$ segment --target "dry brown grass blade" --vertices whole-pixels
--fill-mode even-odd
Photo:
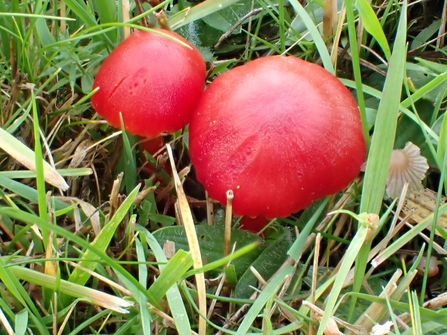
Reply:
[[[446,30],[447,14],[447,1],[444,1],[444,2],[441,19],[442,21],[439,30],[438,35],[438,39],[436,43],[436,47],[438,48],[442,48],[444,46],[445,34]]]
[[[156,186],[152,186],[150,187],[146,187],[141,191],[138,194],[135,199],[134,204],[135,205],[137,206],[140,205],[143,200],[150,194],[154,192],[157,188]]]
[[[100,217],[98,210],[94,206],[87,202],[75,197],[55,197],[59,200],[71,205],[78,204],[90,222],[96,236],[99,234],[102,228],[101,226]],[[80,230],[82,227],[80,219],[76,226],[76,230]]]
[[[325,0],[324,3],[323,27],[323,39],[326,39],[325,40],[329,38],[333,35],[335,30],[337,26],[337,1],[335,0]]]
[[[76,263],[71,261],[67,261],[63,260],[63,262],[68,264],[76,268],[79,268],[88,273],[92,276],[112,287],[118,290],[128,296],[132,296],[131,292],[121,285],[110,279],[109,279],[94,271],[92,271]]]
[[[48,259],[56,258],[58,256],[53,247],[54,239],[54,231],[48,231],[48,235],[43,238],[47,238],[47,247],[45,251],[45,257]],[[57,276],[58,270],[58,261],[46,261],[44,267],[44,273],[53,276]],[[51,194],[50,192],[47,192],[47,208],[49,208],[49,222],[55,224],[56,221],[54,216],[54,212],[51,208],[50,198]]]
[[[313,263],[312,279],[312,283],[311,292],[309,300],[312,304],[315,304],[315,300],[316,300],[315,294],[317,287],[317,282],[319,258],[320,252],[321,239],[321,235],[319,232],[316,237],[315,246],[314,258]],[[309,324],[309,335],[313,334],[315,330],[313,324]],[[316,319],[316,315],[315,311],[311,311],[311,317],[312,319]]]
[[[125,22],[129,21],[130,17],[129,13],[130,11],[130,4],[129,0],[123,0],[122,3],[123,22]],[[126,39],[130,34],[130,27],[126,26],[124,26],[124,39]]]
[[[209,196],[207,191],[205,191],[206,197],[206,203],[207,215],[207,219],[208,225],[213,226],[214,224],[214,205],[212,200]]]
[[[113,184],[110,196],[110,201],[109,199],[110,206],[110,210],[108,216],[108,218],[110,221],[118,208],[120,206],[121,202],[119,195],[119,191],[121,183],[124,175],[122,171],[121,173],[119,173],[116,179]]]
[[[176,168],[171,146],[168,143],[166,146],[171,165],[174,183],[177,194],[177,201],[181,223],[185,226],[185,231],[187,238],[190,251],[192,255],[194,270],[203,267],[199,244],[191,211]],[[204,273],[200,272],[195,275],[196,283],[198,294],[200,316],[199,321],[199,335],[206,335],[206,320],[205,318],[207,314],[206,295],[206,291]]]
[[[230,251],[231,234],[232,214],[232,202],[234,195],[232,190],[228,190],[226,195],[227,197],[226,213],[225,218],[225,223],[224,244],[224,256],[225,256],[229,255]]]
[[[381,304],[373,302],[363,314],[359,317],[355,323],[355,325],[362,326],[368,331],[371,331],[375,324],[372,320],[377,320],[380,322],[379,318],[383,312],[387,310],[388,306]],[[398,269],[394,274],[387,284],[382,292],[379,297],[384,299],[391,296],[397,287],[397,283],[403,273],[401,269]]]
[[[12,135],[0,127],[0,148],[2,149],[30,170],[36,173],[36,160],[34,151],[33,151],[24,144],[18,140]],[[50,164],[43,160],[43,172],[45,181],[50,184],[64,191],[70,188],[64,179]]]
[[[0,309],[0,323],[2,324],[6,331],[8,335],[12,335],[16,334],[14,330],[12,328],[2,309]]]
[[[409,195],[405,198],[405,202],[402,210],[406,215],[412,211],[411,217],[409,220],[410,223],[416,223],[421,221],[434,212],[436,208],[437,199],[438,195],[437,193],[427,188],[413,193]],[[443,214],[437,218],[437,224],[443,228],[447,229],[447,214]],[[443,196],[441,196],[440,205],[442,205],[446,202],[446,198]]]
[[[224,288],[224,285],[226,281],[226,276],[224,272],[220,277],[217,278],[218,279],[220,278],[219,283],[215,292],[214,293],[215,296],[219,296]],[[214,309],[218,301],[218,299],[213,299],[210,304],[210,309],[209,307],[207,318],[210,320],[214,313]]]
[[[356,334],[366,335],[367,333],[360,327],[352,325],[336,317],[331,317],[326,325],[324,332],[325,335],[341,335],[343,334],[338,328],[337,324],[339,324],[343,327],[352,331]],[[311,310],[316,316],[316,320],[320,321],[325,312],[321,309],[308,301],[304,300],[303,304]]]

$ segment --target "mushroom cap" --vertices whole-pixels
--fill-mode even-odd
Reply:
[[[365,158],[366,150],[358,107],[350,92],[337,78],[321,67],[294,57],[270,56],[255,60],[231,70],[218,77],[208,86],[195,109],[190,124],[190,154],[198,179],[213,198],[224,204],[226,200],[226,191],[231,189],[234,193],[233,208],[235,214],[242,215],[273,217],[285,217],[306,207],[313,201],[341,190],[356,177]]]
[[[187,47],[172,39],[154,32],[137,30],[115,48],[101,66],[96,76],[93,87],[99,89],[92,97],[92,107],[112,125],[120,129],[120,112],[122,115],[126,131],[138,135],[149,137],[155,136],[163,132],[175,132],[189,123],[191,113],[204,89],[206,70],[205,62],[199,51],[187,41],[176,33],[160,29],[155,29],[190,45]]]
[[[409,183],[409,194],[422,189],[422,184],[421,182],[424,178],[429,166],[425,157],[421,155],[420,148],[411,142],[407,142],[404,149],[397,149],[392,151],[387,178],[386,192],[390,198],[397,198],[401,193],[406,182]]]
[[[253,232],[253,233],[257,233],[271,221],[262,216],[251,217],[249,216],[243,216],[240,221],[239,224],[239,228]]]
[[[420,275],[423,275],[427,266],[429,267],[428,273],[428,277],[432,277],[436,276],[439,272],[438,261],[437,263],[437,258],[433,256],[432,255],[427,263],[427,258],[426,256],[422,256],[420,261],[417,266],[417,270]],[[414,257],[413,261],[416,261],[417,257]]]

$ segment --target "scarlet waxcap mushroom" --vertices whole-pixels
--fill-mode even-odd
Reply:
[[[241,219],[239,223],[239,228],[250,231],[254,233],[257,233],[263,228],[270,222],[270,220],[262,216],[260,216],[252,217],[244,215]]]
[[[102,116],[112,125],[120,129],[120,112],[122,115],[126,131],[138,135],[149,137],[155,136],[163,132],[175,132],[189,123],[191,113],[204,89],[206,70],[205,62],[199,51],[187,41],[176,33],[160,29],[156,30],[184,42],[187,46],[160,34],[148,31],[137,30],[115,48],[100,67],[92,87],[100,89],[92,96],[92,107]]]
[[[190,153],[197,177],[211,197],[224,204],[226,200],[226,191],[231,189],[234,193],[233,208],[235,214],[242,215],[273,217],[285,217],[306,207],[313,201],[341,190],[356,177],[365,158],[366,150],[358,107],[349,90],[333,75],[319,66],[294,57],[270,56],[255,60],[226,72],[214,80],[204,92],[193,114],[190,124]]]

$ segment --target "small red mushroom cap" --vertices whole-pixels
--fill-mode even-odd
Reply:
[[[183,45],[176,41],[160,34],[148,31],[137,30],[115,48],[100,67],[92,87],[100,89],[92,96],[92,107],[114,127],[120,128],[120,112],[122,115],[126,131],[141,136],[152,137],[164,132],[175,132],[189,123],[191,113],[204,89],[206,70],[205,62],[199,51],[187,41],[176,33],[160,29],[155,30],[171,36],[189,45]]]
[[[226,200],[226,191],[231,189],[234,193],[233,208],[235,214],[242,215],[273,217],[284,217],[305,208],[315,200],[343,189],[356,177],[365,158],[366,150],[358,107],[349,90],[334,76],[319,66],[294,57],[270,56],[255,60],[231,70],[216,78],[204,92],[193,114],[190,125],[190,154],[198,179],[213,198],[224,204]]]

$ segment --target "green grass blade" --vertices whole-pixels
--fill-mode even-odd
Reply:
[[[11,179],[7,178],[0,174],[0,186],[1,186],[22,197],[32,202],[37,203],[38,199],[37,191],[31,187]],[[66,209],[69,205],[57,199],[50,199],[54,205],[55,203],[55,210],[61,210]]]
[[[20,282],[6,265],[4,262],[5,258],[0,258],[0,278],[4,285],[7,291],[14,295],[15,298],[20,301],[23,307],[27,309],[29,314],[40,334],[46,335],[50,334],[45,326],[45,324],[41,318],[39,311],[28,294],[25,289]]]
[[[92,168],[69,168],[67,169],[57,169],[57,173],[61,176],[70,177],[75,177],[92,175],[93,173]],[[16,170],[12,171],[0,171],[0,175],[7,178],[13,179],[17,179],[36,178],[36,173],[32,171],[24,170]],[[2,143],[0,139],[0,148]],[[44,166],[45,164],[47,162],[44,162]],[[1,133],[1,127],[0,130]]]
[[[117,22],[117,6],[118,2],[114,0],[95,0],[95,7],[98,14],[99,20],[102,24],[109,23]],[[106,33],[112,42],[116,43],[118,42],[117,38],[118,34],[117,35],[117,30],[113,30]]]
[[[365,28],[372,37],[378,42],[382,49],[387,59],[389,60],[391,56],[390,48],[388,42],[381,25],[369,2],[366,0],[356,0],[356,6]]]
[[[166,297],[174,319],[177,332],[181,335],[189,335],[192,333],[190,332],[191,326],[187,314],[184,303],[177,284],[173,284],[177,281],[173,281],[166,293]],[[166,267],[167,266],[162,264],[167,262],[167,259],[161,247],[158,242],[155,238],[148,230],[141,226],[136,225],[136,230],[145,235],[147,243],[151,248],[158,262],[160,262],[159,267],[162,274]],[[184,256],[180,256],[188,262],[188,257]],[[192,263],[192,258],[189,252],[189,257]],[[167,271],[170,271],[169,267]],[[149,290],[153,289],[151,287]]]
[[[366,146],[369,150],[370,145],[370,141],[368,125],[365,108],[365,103],[364,94],[362,88],[362,75],[360,65],[360,61],[359,50],[357,40],[357,36],[355,24],[354,12],[351,0],[345,0],[346,4],[346,12],[348,27],[349,40],[352,59],[352,65],[354,74],[356,94],[357,94],[357,100],[359,107],[360,114],[362,122],[362,127],[364,135]]]
[[[126,199],[117,210],[112,218],[103,228],[98,236],[94,240],[91,245],[102,252],[104,252],[108,247],[112,238],[113,237],[118,226],[127,214],[135,199],[138,193],[140,186],[138,185],[127,197]],[[100,256],[89,248],[83,255],[79,263],[79,265],[93,271],[96,267],[97,263],[90,260],[99,260]],[[90,277],[91,275],[79,268],[76,268],[70,276],[68,280],[77,284],[84,285]]]
[[[445,312],[445,308],[439,311],[435,311],[415,305],[414,307],[419,309],[420,314],[422,319],[436,322],[440,325],[447,326],[447,315]],[[386,305],[388,300],[381,298],[361,293],[348,293],[348,295],[352,295],[365,300],[382,304]],[[404,302],[400,302],[389,300],[388,302],[395,310],[404,312],[411,313],[410,307],[408,303]],[[412,334],[418,334],[416,333],[412,332]]]
[[[169,23],[172,29],[174,30],[195,21],[229,6],[235,4],[240,0],[206,0],[193,7],[183,11],[169,18]]]
[[[175,255],[171,258],[167,264],[163,266],[163,270],[157,280],[153,283],[149,289],[149,291],[155,299],[161,300],[166,293],[177,281],[181,279],[186,272],[192,267],[193,263],[192,257],[190,253],[183,250],[178,250]]]
[[[64,0],[64,2],[70,10],[72,10],[80,19],[83,23],[90,27],[92,26],[96,26],[97,24],[96,20],[94,16],[91,12],[88,7],[84,1],[74,0]]]
[[[364,223],[360,223],[359,228],[351,243],[345,253],[345,256],[342,262],[327,300],[325,311],[318,330],[317,335],[323,335],[328,321],[333,316],[335,311],[334,309],[346,278],[351,268],[355,261],[360,250],[364,244],[367,235],[369,230],[368,226]]]
[[[49,29],[48,24],[45,19],[41,18],[36,18],[38,19],[30,19],[35,22],[36,29],[36,33],[35,36],[39,39],[42,46],[47,46],[45,45],[51,44],[55,42],[55,39]],[[34,10],[36,14],[40,14],[44,12],[45,8],[43,2],[37,0]]]
[[[36,101],[34,96],[32,92],[33,104],[32,102],[33,118],[34,142],[35,160],[36,182],[37,187],[38,203],[39,213],[40,217],[44,220],[48,220],[47,206],[46,193],[44,172],[44,168],[42,150],[40,135],[39,119],[37,109]],[[44,237],[44,244],[47,248],[46,242],[47,232],[43,229],[42,233]]]
[[[407,6],[405,1],[402,8],[396,39],[391,58],[387,75],[384,86],[383,95],[378,111],[373,135],[371,145],[371,149],[368,156],[361,202],[360,208],[360,212],[374,213],[378,214],[382,203],[389,164],[394,142],[398,114],[404,76],[404,71],[406,59],[406,48]]]
[[[123,121],[121,118],[122,131],[123,147],[123,151],[124,155],[120,155],[122,160],[121,163],[122,169],[119,170],[124,172],[123,182],[125,186],[127,192],[131,191],[137,183],[137,171],[135,158],[135,153],[132,149],[133,144],[138,140],[138,136],[133,135],[129,134],[124,131],[124,126]]]
[[[148,268],[146,264],[144,263],[146,259],[145,253],[140,240],[137,237],[135,240],[135,245],[137,257],[138,263],[139,261],[138,268],[138,277],[140,284],[144,287],[146,287],[148,278]]]
[[[15,315],[15,335],[23,335],[25,334],[28,327],[28,316],[29,318],[28,311],[25,309]]]
[[[146,288],[147,284],[148,276],[148,268],[146,264],[144,264],[146,258],[145,254],[144,249],[140,240],[136,237],[135,243],[138,263],[138,278],[141,285]],[[147,299],[145,295],[139,293],[138,300],[141,307],[141,323],[143,334],[150,334],[151,332],[150,322],[152,318],[147,307]],[[156,297],[155,296],[154,299],[161,300]]]
[[[372,213],[379,214],[383,199],[388,169],[393,148],[403,83],[404,78],[406,55],[407,3],[404,1],[399,22],[396,39],[390,60],[389,67],[383,90],[383,97],[380,103],[376,119],[370,151],[368,156],[361,202],[360,207],[360,213]],[[356,270],[352,292],[359,292],[367,264],[367,259],[371,243],[367,243],[361,248],[359,257],[356,260]],[[355,297],[350,301],[350,314],[352,314],[355,304]]]
[[[328,197],[322,201],[315,212],[311,217],[302,230],[301,230],[299,235],[289,250],[287,254],[296,261],[301,255],[307,238],[318,219],[323,211],[326,207],[328,203],[330,198]]]
[[[104,310],[100,312],[95,314],[93,313],[92,317],[89,318],[75,327],[69,334],[70,335],[77,335],[81,334],[83,329],[87,328],[96,321],[105,318],[111,312],[108,310]]]
[[[86,299],[93,303],[120,313],[127,313],[129,312],[125,309],[133,305],[133,303],[118,297],[96,290],[63,280],[43,273],[19,266],[11,266],[10,269],[13,274],[22,280],[24,280],[49,289],[55,289],[56,285],[58,286],[58,291],[73,297]]]
[[[45,161],[42,160],[42,155],[40,155],[40,159],[36,156],[36,152],[32,150],[4,129],[0,127],[0,148],[4,150],[22,164],[32,171],[36,172],[36,166],[39,162],[42,164],[43,174],[43,179],[53,186],[60,188],[64,191],[68,189],[68,185],[59,173],[49,164]],[[2,171],[2,173],[9,172],[7,171]],[[40,137],[38,139],[40,144]],[[39,136],[38,132],[36,136]]]
[[[236,335],[243,335],[247,334],[254,320],[259,314],[266,303],[271,299],[272,299],[280,287],[285,278],[291,274],[293,270],[293,267],[287,264],[280,272],[275,275],[267,285],[261,292],[245,316],[236,333]]]
[[[371,262],[371,265],[375,267],[379,266],[384,261],[395,254],[400,249],[405,245],[410,242],[420,233],[425,229],[426,229],[433,223],[434,213],[432,213],[423,220],[421,221],[407,232],[403,234],[385,249],[378,254]],[[447,204],[440,207],[437,214],[440,216],[447,212]]]
[[[425,94],[431,91],[443,83],[447,81],[447,73],[441,75],[422,87],[417,91],[410,97],[403,100],[399,107],[399,111],[403,113],[416,123],[420,125],[423,130],[433,139],[438,143],[438,135],[426,124],[420,121],[419,117],[407,108],[414,102],[423,98]],[[380,101],[383,99],[384,94],[380,91],[366,85],[362,85],[362,90],[363,92],[376,98]],[[356,84],[350,80],[344,79],[339,79],[348,87],[355,88]],[[413,102],[410,98],[414,97]],[[425,93],[420,92],[422,89]]]
[[[95,255],[94,259],[100,259],[105,262],[119,275],[121,280],[126,280],[127,287],[133,294],[139,292],[146,295],[148,302],[161,309],[159,303],[153,299],[153,298],[137,280],[130,274],[115,260],[109,256],[103,251],[99,250],[93,243],[90,243],[84,239],[68,231],[64,228],[47,222],[34,215],[15,208],[5,207],[0,206],[0,215],[4,215],[29,224],[35,224],[39,227],[44,227],[58,235],[72,241],[87,250],[89,250]],[[84,258],[85,263],[90,260]]]
[[[291,4],[295,11],[300,17],[303,21],[307,28],[315,44],[321,58],[324,68],[331,73],[335,75],[335,70],[332,64],[330,55],[323,39],[320,33],[309,15],[298,0],[290,0],[290,4]]]

